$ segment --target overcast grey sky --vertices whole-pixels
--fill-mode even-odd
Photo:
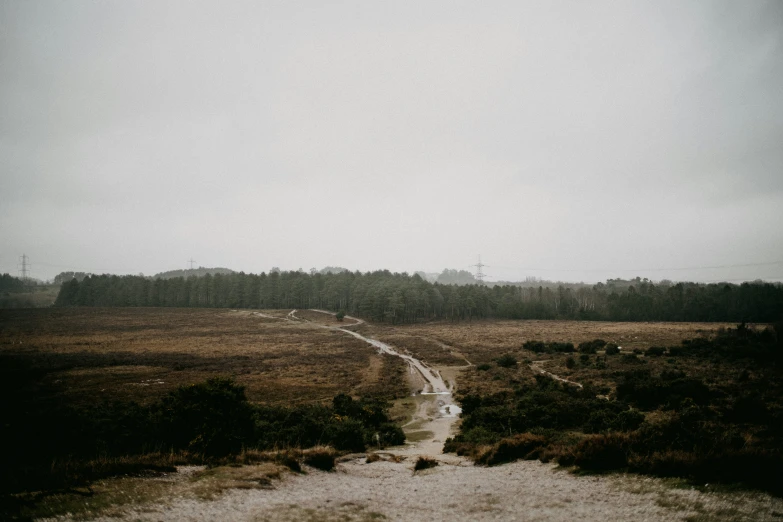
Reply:
[[[18,255],[30,255],[34,276],[48,278],[66,269],[147,274],[184,267],[191,256],[200,264],[254,272],[339,265],[358,270],[439,271],[445,267],[466,268],[481,254],[492,279],[519,279],[529,276],[575,281],[637,276],[689,280],[783,278],[783,1],[621,2],[209,2],[0,0],[0,272],[16,273]]]

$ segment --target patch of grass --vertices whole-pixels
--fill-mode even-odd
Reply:
[[[383,460],[377,453],[368,453],[366,457],[365,462],[369,464]]]
[[[337,456],[337,453],[334,448],[322,446],[303,451],[303,457],[304,463],[310,466],[323,471],[332,471],[335,467],[335,460]]]
[[[435,467],[439,465],[438,461],[430,457],[420,456],[417,460],[414,465],[414,472],[415,472]]]

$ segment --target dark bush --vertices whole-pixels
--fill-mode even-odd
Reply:
[[[481,364],[476,367],[478,371],[486,371],[492,368],[492,366],[491,365],[487,363],[482,363],[484,364]]]
[[[615,355],[620,353],[620,349],[617,344],[613,343],[608,343],[605,348],[605,354],[608,355]]]
[[[251,441],[254,428],[253,411],[245,396],[244,387],[235,384],[230,378],[212,378],[203,383],[180,387],[165,397],[155,413],[159,419],[160,439],[175,449],[184,449],[207,456],[223,456],[240,451],[242,446]]]
[[[599,339],[595,339],[597,340],[583,342],[579,344],[577,349],[580,353],[591,354],[595,354],[598,349],[602,349],[607,344],[605,340]]]
[[[541,341],[528,341],[523,344],[523,348],[532,351],[536,353],[543,353],[547,351],[545,343]]]
[[[630,446],[630,440],[627,434],[608,434],[590,436],[579,442],[574,450],[574,464],[584,469],[599,471],[615,469],[621,469],[627,466]]]
[[[398,425],[388,422],[383,424],[379,427],[377,432],[378,438],[378,443],[381,447],[394,446],[398,446],[404,444],[406,439],[403,431]]]
[[[656,357],[663,356],[667,350],[663,347],[654,346],[649,348],[645,351],[645,356],[651,356]]]
[[[345,316],[346,315],[344,311],[341,310],[337,312],[335,316],[338,321],[343,321],[343,320]]]
[[[325,431],[323,440],[332,443],[336,449],[357,452],[364,451],[366,447],[365,442],[365,427],[359,419],[349,418],[344,418],[329,425]]]
[[[566,360],[565,364],[566,368],[571,369],[572,369],[576,366],[576,362],[574,358],[570,355]]]
[[[571,343],[552,342],[547,345],[547,351],[557,353],[573,353],[575,350],[574,345]]]
[[[511,368],[517,366],[517,359],[513,355],[507,354],[502,356],[496,360],[496,364],[501,367],[506,368]]]
[[[617,386],[617,395],[618,399],[630,402],[641,408],[652,409],[661,406],[671,409],[679,407],[687,397],[697,404],[709,404],[711,397],[710,389],[701,380],[682,377],[672,378],[671,374],[667,375],[668,379],[651,376],[650,371],[643,371],[627,372],[621,376]]]

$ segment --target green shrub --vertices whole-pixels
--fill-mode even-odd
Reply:
[[[487,363],[482,363],[484,364],[481,364],[476,367],[478,371],[486,371],[491,369],[492,367],[491,365]]]
[[[339,321],[343,321],[343,320],[345,316],[346,315],[344,311],[341,310],[337,312],[335,318]]]
[[[496,360],[496,364],[501,367],[506,368],[511,368],[517,366],[517,359],[513,355],[507,354],[502,356]]]
[[[566,359],[565,364],[566,368],[571,369],[572,369],[576,366],[576,362],[574,358],[570,356]]]
[[[596,354],[597,350],[603,348],[607,344],[605,340],[599,339],[594,339],[596,340],[583,342],[579,344],[577,349],[580,353],[591,354]]]
[[[543,353],[547,351],[545,343],[541,341],[528,341],[523,344],[523,348],[532,351],[536,353]]]
[[[572,353],[575,351],[573,343],[550,342],[547,346],[547,351],[555,353]]]
[[[176,449],[184,449],[207,456],[222,456],[240,451],[242,446],[251,440],[254,428],[253,411],[245,396],[244,387],[235,384],[230,378],[212,378],[203,383],[180,387],[163,399],[156,413],[159,419],[161,440]]]

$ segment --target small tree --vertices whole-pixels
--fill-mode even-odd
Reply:
[[[336,317],[338,321],[343,321],[343,320],[345,316],[345,312],[341,310],[337,312]]]

